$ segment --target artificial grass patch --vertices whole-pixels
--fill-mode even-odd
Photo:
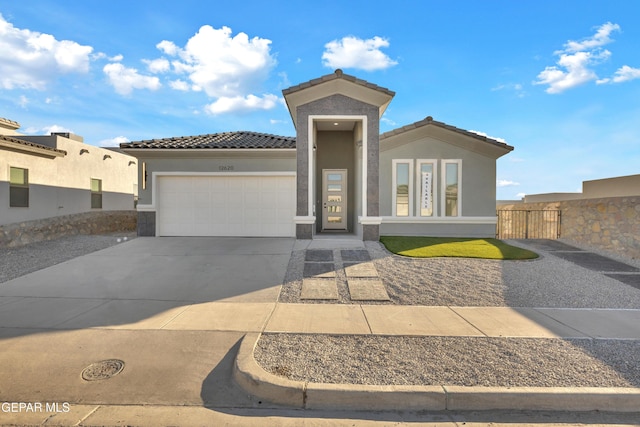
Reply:
[[[505,260],[521,260],[538,258],[538,254],[528,250],[512,246],[494,238],[452,238],[409,236],[405,237],[397,236],[383,236],[379,239],[390,252],[403,256],[419,258],[442,257],[451,257],[474,258]]]

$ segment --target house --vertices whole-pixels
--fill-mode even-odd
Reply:
[[[133,210],[137,183],[137,162],[135,158],[120,152],[84,144],[82,137],[69,133],[54,133],[44,136],[23,135],[17,131],[20,126],[18,122],[0,118],[0,227],[10,224],[55,218],[70,215],[95,212]]]
[[[336,72],[284,90],[283,94],[296,130],[296,138],[245,131],[138,141],[120,144],[122,150],[138,159],[139,175],[138,233],[149,236],[285,236],[308,240],[320,233],[351,233],[365,240],[377,240],[380,235],[495,236],[496,160],[514,148],[504,143],[427,118],[422,121],[379,135],[380,118],[394,96],[394,92],[336,70]]]

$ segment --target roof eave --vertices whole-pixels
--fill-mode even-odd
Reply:
[[[0,148],[7,149],[13,151],[22,152],[28,154],[37,155],[50,158],[63,157],[67,155],[66,151],[38,145],[4,136],[0,138]]]

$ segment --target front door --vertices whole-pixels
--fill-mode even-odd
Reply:
[[[347,169],[323,169],[323,195],[322,230],[347,230]]]

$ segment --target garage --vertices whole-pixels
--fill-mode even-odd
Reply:
[[[295,173],[285,174],[225,174],[203,175],[157,175],[156,186],[156,205],[157,223],[156,236],[222,236],[245,237],[295,237],[295,226],[293,220],[295,213]]]

